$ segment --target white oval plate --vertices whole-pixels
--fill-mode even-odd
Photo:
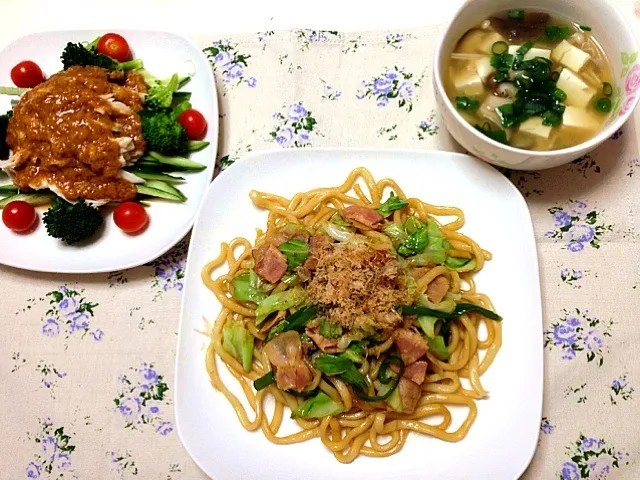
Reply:
[[[159,78],[167,78],[174,73],[186,74],[196,72],[184,90],[192,92],[191,102],[195,108],[202,112],[209,124],[205,139],[212,144],[202,151],[191,154],[190,158],[208,166],[204,171],[184,174],[186,181],[178,186],[189,200],[182,204],[154,199],[148,211],[150,222],[145,231],[138,235],[128,235],[119,230],[114,224],[109,210],[105,210],[104,230],[95,240],[81,246],[69,246],[58,240],[48,236],[41,220],[33,232],[26,234],[16,234],[0,223],[0,264],[34,271],[68,273],[91,273],[113,271],[134,267],[148,262],[162,255],[186,235],[192,226],[199,206],[213,175],[218,135],[218,109],[216,89],[211,68],[205,56],[191,41],[172,33],[145,31],[113,30],[126,38],[136,57],[143,60],[145,68]],[[60,56],[67,42],[89,41],[106,32],[86,30],[46,32],[25,36],[15,41],[0,52],[0,85],[11,86],[10,69],[21,60],[34,60],[47,76],[62,69]],[[10,97],[0,95],[0,113],[10,109]],[[4,175],[0,183],[9,182]],[[38,208],[40,217],[45,209]]]
[[[536,248],[530,215],[524,199],[511,183],[491,166],[469,156],[445,152],[341,149],[292,149],[251,154],[222,173],[209,187],[192,233],[186,270],[176,364],[175,414],[179,435],[189,453],[204,472],[215,479],[297,480],[354,479],[471,479],[514,480],[522,474],[533,456],[538,438],[541,418],[543,380],[542,313]],[[219,303],[202,282],[200,276],[202,267],[219,254],[220,244],[241,235],[253,241],[256,228],[266,228],[267,213],[254,207],[248,195],[251,188],[273,193],[289,198],[299,191],[342,184],[350,171],[359,166],[367,167],[377,180],[386,177],[394,178],[408,196],[414,196],[433,204],[458,206],[464,210],[467,220],[462,230],[495,256],[476,277],[478,290],[488,294],[503,317],[503,345],[494,363],[481,380],[491,397],[477,402],[478,416],[467,437],[457,444],[411,433],[402,451],[388,458],[359,457],[351,464],[341,465],[319,439],[291,445],[276,445],[269,442],[260,431],[249,433],[242,428],[229,401],[211,386],[205,366],[205,350],[209,339],[198,332],[206,328],[203,318],[213,322],[220,309]],[[233,385],[234,380],[222,365],[223,380]]]

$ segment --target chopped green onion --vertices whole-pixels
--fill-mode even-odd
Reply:
[[[556,112],[551,110],[547,110],[542,116],[542,124],[548,126],[556,127],[560,125],[562,121],[562,116]]]
[[[545,33],[540,40],[554,42],[563,40],[571,36],[572,32],[571,28],[567,26],[559,26],[551,25],[546,27]]]
[[[583,31],[588,32],[592,30],[590,26],[586,25],[579,25],[579,28]]]
[[[611,84],[608,82],[604,82],[602,87],[603,93],[605,96],[609,97],[611,96],[613,92],[613,88]]]
[[[595,110],[601,113],[607,113],[611,112],[612,108],[612,103],[610,99],[606,97],[602,97],[597,100],[594,104],[594,106]]]
[[[520,9],[512,9],[508,11],[508,18],[515,19],[523,19],[525,15],[525,14],[524,10]]]
[[[557,87],[554,91],[553,95],[554,99],[555,99],[561,102],[565,101],[567,97],[566,93],[562,90],[558,88]]]
[[[275,383],[275,376],[273,371],[271,371],[266,374],[258,379],[254,380],[253,384],[255,389],[259,391],[274,383]]]
[[[308,305],[299,309],[289,317],[283,320],[273,327],[271,328],[265,342],[268,342],[279,333],[281,333],[292,330],[302,330],[310,320],[316,316],[318,312],[318,308],[312,305]]]
[[[498,41],[493,44],[491,48],[491,52],[496,55],[501,55],[504,53],[508,51],[508,45],[506,42],[502,41]]]
[[[519,47],[516,53],[517,55],[521,55],[523,56],[534,46],[533,42],[529,41],[527,41]]]
[[[423,316],[430,316],[443,319],[454,319],[465,313],[471,313],[476,312],[492,320],[501,321],[502,317],[494,312],[474,304],[461,303],[457,304],[453,312],[449,313],[436,310],[425,307],[417,306],[401,306],[400,309],[401,313],[405,316],[410,316],[414,315]]]
[[[455,99],[457,109],[466,111],[475,112],[479,107],[479,102],[475,99],[465,96],[457,96]]]
[[[357,397],[365,401],[372,402],[383,401],[390,397],[397,386],[404,372],[405,367],[404,363],[400,357],[396,355],[390,355],[384,359],[380,367],[378,375],[378,380],[384,385],[388,385],[388,387],[383,395],[375,396],[370,396],[357,389],[353,390]],[[388,372],[390,364],[396,364],[399,368],[399,372],[390,377]]]
[[[484,126],[477,125],[479,124],[474,125],[474,128],[486,136],[500,143],[507,144],[507,137],[505,131],[499,129],[494,131],[488,123],[485,123]]]

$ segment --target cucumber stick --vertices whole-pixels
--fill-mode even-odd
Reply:
[[[184,178],[171,175],[159,171],[155,171],[148,169],[131,169],[129,172],[145,180],[157,180],[162,181],[168,183],[178,183],[184,181]]]
[[[137,192],[142,195],[156,197],[179,202],[184,202],[186,198],[178,189],[167,183],[155,180],[150,180],[143,184],[136,185]]]
[[[154,162],[172,166],[177,167],[181,169],[188,170],[194,170],[196,171],[203,170],[207,167],[204,165],[184,157],[171,157],[160,154],[156,152],[149,152],[147,156],[143,157],[143,161],[150,163]]]
[[[50,203],[54,195],[51,193],[17,193],[19,194],[12,195],[0,200],[0,209],[4,208],[6,205],[12,201],[24,201],[32,205],[36,206],[45,205]]]
[[[12,184],[8,184],[6,185],[1,185],[0,188],[0,196],[12,195],[18,193],[19,190],[18,187]]]

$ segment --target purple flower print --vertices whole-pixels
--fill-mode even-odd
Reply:
[[[116,409],[125,420],[125,428],[142,429],[146,425],[151,424],[158,433],[168,433],[168,428],[165,421],[159,414],[163,403],[168,403],[165,396],[169,388],[152,364],[142,363],[139,367],[130,369],[132,373],[119,377],[119,392],[114,401]]]
[[[233,58],[232,54],[228,51],[221,51],[216,55],[215,55],[213,60],[216,65],[220,67],[225,68],[230,64],[232,63],[233,59]]]
[[[37,451],[33,456],[33,461],[30,462],[25,469],[26,477],[32,479],[41,478],[42,475],[48,478],[63,478],[62,471],[71,468],[71,456],[75,449],[75,446],[70,444],[71,436],[64,434],[64,426],[54,429],[49,417],[45,421],[40,420],[41,431],[35,435],[35,439],[28,434],[35,442],[38,447]]]
[[[277,141],[278,145],[283,146],[287,144],[292,140],[293,140],[294,133],[293,135],[293,129],[289,127],[287,127],[280,130],[276,138],[276,143]]]
[[[562,352],[562,360],[574,360],[579,352],[585,352],[588,363],[597,359],[598,366],[602,366],[606,350],[604,338],[611,336],[610,330],[613,322],[602,322],[590,314],[589,310],[574,309],[574,311],[563,310],[564,316],[558,321],[553,323],[544,333],[544,347],[551,350],[557,349]]]
[[[94,315],[94,309],[98,304],[87,301],[82,295],[82,291],[78,292],[68,288],[65,284],[55,290],[48,292],[46,296],[49,300],[49,308],[43,318],[42,331],[44,335],[52,337],[64,332],[67,339],[76,332],[80,332],[80,336],[83,337],[89,332],[91,319]]]
[[[93,337],[95,341],[100,341],[103,339],[104,335],[104,334],[103,330],[98,328],[91,334]]]
[[[71,466],[70,458],[69,454],[65,453],[59,453],[56,458],[56,464],[57,468],[62,470],[67,469]]]
[[[547,417],[543,417],[541,423],[541,432],[547,435],[548,435],[552,434],[555,429],[555,426],[550,423]]]
[[[567,318],[566,322],[569,326],[573,327],[577,327],[581,325],[581,320],[574,316],[571,316]]]
[[[246,84],[251,88],[255,88],[257,84],[257,81],[255,77],[251,77],[246,80]]]
[[[184,277],[186,260],[186,255],[188,244],[186,241],[182,241],[172,249],[159,258],[146,265],[154,267],[154,276],[152,286],[157,292],[153,300],[157,300],[163,293],[168,291],[173,288],[180,290],[182,289],[182,281]]]
[[[47,318],[44,325],[42,326],[42,330],[45,335],[51,337],[58,335],[60,332],[60,327],[57,321],[52,318]]]
[[[171,422],[167,421],[163,421],[156,429],[156,431],[162,435],[165,436],[174,430],[173,429]]]
[[[152,368],[148,366],[146,366],[146,367],[142,369],[143,375],[146,380],[153,384],[157,383],[159,377],[156,371]]]
[[[410,112],[413,106],[412,101],[412,97],[414,93],[414,89],[420,85],[420,81],[415,81],[412,73],[407,72],[403,69],[396,67],[392,69],[387,69],[380,75],[368,81],[366,80],[362,81],[362,89],[355,92],[358,99],[370,98],[375,100],[378,107],[386,107],[392,100],[397,102],[398,107],[403,108]]]
[[[310,135],[309,132],[305,131],[302,131],[298,136],[298,139],[302,144],[310,139]]]
[[[579,439],[566,448],[567,454],[571,461],[567,461],[563,464],[559,475],[561,479],[580,480],[578,479],[605,480],[614,468],[620,468],[622,465],[629,464],[628,455],[611,446],[608,446],[604,439],[598,439],[580,434]]]
[[[565,227],[570,225],[571,223],[571,216],[566,212],[562,211],[558,211],[552,215],[555,223],[556,228],[557,227]]]
[[[384,77],[375,79],[373,83],[373,93],[377,95],[386,95],[390,93],[393,89],[393,78]]]
[[[604,444],[604,442],[595,438],[591,437],[587,437],[582,439],[580,446],[580,450],[583,452],[597,452],[601,450]]]
[[[588,246],[596,249],[600,248],[601,237],[606,233],[613,231],[613,225],[606,225],[600,219],[600,213],[595,210],[587,211],[587,203],[580,201],[570,200],[568,207],[553,207],[548,210],[552,215],[556,229],[545,233],[545,236],[558,240],[562,239],[566,241],[566,248],[572,252],[579,252],[583,250]]]
[[[603,341],[598,330],[594,329],[589,330],[584,340],[586,348],[591,352],[601,350],[604,345]]]
[[[581,477],[578,465],[572,461],[567,461],[562,465],[561,476],[562,480],[580,480]]]
[[[55,437],[51,435],[49,435],[41,439],[42,454],[48,457],[52,457],[56,455],[57,449],[57,443]]]
[[[290,106],[288,114],[289,120],[293,122],[298,122],[306,117],[308,112],[306,108],[300,104],[294,104]]]
[[[311,112],[300,101],[287,106],[283,105],[284,114],[280,112],[276,112],[272,117],[275,121],[275,125],[269,134],[272,141],[284,148],[311,146],[311,139],[316,135],[321,135],[315,131],[316,121]]]
[[[211,46],[203,49],[213,69],[221,76],[222,80],[225,85],[236,86],[244,82],[250,87],[255,87],[255,78],[246,79],[244,70],[248,65],[247,61],[251,55],[244,55],[239,53],[236,49],[236,45],[227,40],[225,41],[214,41]]]
[[[126,417],[130,417],[138,414],[141,410],[141,402],[139,398],[132,398],[130,397],[120,402],[118,409],[121,414]]]
[[[67,316],[71,317],[71,321],[70,326],[71,332],[82,330],[86,331],[89,327],[89,317],[85,312],[78,313],[74,312],[67,315]]]
[[[234,80],[243,77],[244,73],[244,71],[242,67],[238,64],[233,64],[228,67],[228,68],[226,72],[226,75],[229,79]]]
[[[577,224],[572,226],[568,232],[569,239],[573,241],[583,243],[588,243],[592,241],[595,235],[595,231],[594,228],[588,225],[582,224]]]
[[[561,324],[556,326],[553,330],[553,335],[555,345],[572,344],[577,340],[576,330],[571,326]]]
[[[26,474],[26,477],[30,479],[36,479],[40,478],[41,469],[39,465],[32,461],[28,465],[25,470]]]
[[[583,250],[584,248],[584,244],[579,242],[572,241],[572,242],[567,243],[567,249],[572,252],[578,252]]]
[[[413,86],[412,82],[406,81],[400,85],[398,92],[399,98],[408,98],[412,96],[413,92]]]

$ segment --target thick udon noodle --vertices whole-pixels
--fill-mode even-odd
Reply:
[[[331,398],[344,404],[344,413],[319,419],[294,419],[301,429],[295,434],[279,435],[287,406],[294,410],[302,400],[277,388],[275,384],[256,392],[251,383],[269,371],[270,365],[264,352],[256,346],[251,372],[246,373],[240,363],[222,348],[224,322],[234,317],[242,319],[255,337],[263,338],[255,324],[255,310],[233,300],[230,290],[230,280],[251,258],[252,243],[246,238],[236,238],[230,242],[222,244],[220,255],[202,269],[202,280],[221,303],[222,308],[210,333],[210,342],[206,356],[206,365],[212,385],[226,397],[233,407],[243,427],[249,431],[261,430],[268,440],[277,444],[291,444],[319,437],[339,462],[350,463],[360,454],[372,457],[383,457],[395,454],[404,446],[410,430],[451,442],[460,441],[466,436],[477,415],[476,400],[488,396],[479,379],[492,363],[501,345],[501,323],[477,315],[465,313],[451,323],[448,349],[451,353],[449,360],[443,361],[427,352],[429,368],[418,405],[413,414],[406,414],[377,410],[356,410],[347,385],[336,377],[323,377],[316,371],[315,383]],[[297,194],[290,200],[279,196],[253,191],[250,196],[255,205],[268,210],[268,230],[288,222],[295,222],[312,227],[346,205],[378,206],[382,201],[383,192],[389,188],[408,202],[411,210],[423,221],[441,216],[454,216],[454,220],[440,227],[458,256],[473,256],[477,259],[476,272],[491,255],[480,248],[476,242],[458,231],[464,222],[464,214],[459,208],[434,206],[415,198],[407,198],[399,186],[391,179],[382,179],[377,183],[366,168],[356,168],[341,186],[334,188],[320,188]],[[461,294],[464,301],[493,309],[488,296],[477,292],[472,272],[459,273],[438,265],[416,281],[419,290],[424,291],[431,280],[442,274],[451,280],[451,292]],[[250,413],[223,381],[220,375],[218,358],[238,382],[250,407]],[[461,425],[452,431],[452,406],[464,406],[467,414]],[[360,371],[374,380],[381,362],[374,360],[363,365]],[[275,409],[270,416],[264,408],[269,395],[275,400]],[[392,347],[392,340],[375,347],[380,354]],[[226,266],[229,272],[213,279],[214,270]],[[485,338],[480,338],[479,331],[483,323],[487,333]],[[468,379],[470,388],[465,388],[461,379]],[[407,215],[396,211],[394,220],[401,221],[398,215]],[[257,241],[265,234],[258,230]]]

